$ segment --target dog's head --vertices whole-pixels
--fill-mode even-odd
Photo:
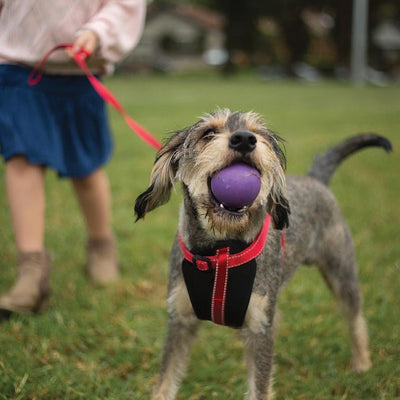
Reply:
[[[223,235],[245,231],[252,220],[252,216],[259,215],[260,210],[271,213],[275,229],[282,229],[288,225],[289,205],[286,199],[285,157],[280,145],[281,139],[265,127],[258,115],[252,112],[234,112],[224,109],[205,116],[193,126],[175,133],[159,151],[151,175],[151,183],[148,189],[136,199],[135,211],[138,219],[143,218],[145,214],[168,201],[173,184],[178,181],[183,184],[186,207],[190,207],[201,225],[210,232],[218,232]],[[239,209],[227,209],[215,199],[210,188],[210,181],[213,174],[236,162],[246,163],[260,171],[261,188],[257,197],[250,206]]]

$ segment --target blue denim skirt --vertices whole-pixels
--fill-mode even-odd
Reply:
[[[112,154],[113,143],[110,131],[104,102],[92,87],[86,77],[82,75],[44,75],[37,85],[31,86],[27,83],[31,68],[14,65],[0,65],[0,151],[5,161],[16,155],[23,155],[30,163],[45,166],[55,170],[62,177],[78,178],[87,176],[106,163]]]

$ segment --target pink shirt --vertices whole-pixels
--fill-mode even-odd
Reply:
[[[99,40],[99,46],[96,52],[89,58],[89,67],[95,72],[113,72],[114,64],[122,59],[137,43],[142,33],[145,18],[146,0],[0,0],[0,63],[34,65],[54,46],[61,43],[73,43],[80,31],[90,29],[97,33]],[[80,73],[79,69],[64,51],[60,50],[52,54],[46,66],[46,73]]]

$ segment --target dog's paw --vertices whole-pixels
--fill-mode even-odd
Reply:
[[[364,357],[356,357],[352,359],[351,363],[351,367],[354,372],[358,374],[360,374],[370,369],[372,365],[369,355],[365,355]]]

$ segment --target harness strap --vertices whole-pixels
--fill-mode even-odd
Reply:
[[[145,142],[157,150],[160,150],[162,146],[155,137],[154,137],[144,128],[140,125],[127,114],[125,110],[110,90],[107,89],[93,74],[89,69],[84,59],[90,56],[89,52],[83,49],[83,50],[74,53],[73,56],[76,63],[86,75],[89,81],[95,90],[99,95],[104,100],[120,113],[131,130]],[[49,56],[55,51],[61,49],[69,49],[73,48],[73,44],[59,44],[47,52],[37,66],[32,70],[28,80],[28,85],[36,85],[42,78],[44,71],[44,66]]]
[[[211,317],[213,322],[221,325],[225,325],[225,309],[227,289],[228,279],[228,272],[230,255],[229,252],[229,248],[224,248],[217,251],[218,261],[216,267],[215,278],[214,282],[211,306]]]
[[[282,230],[281,235],[281,265],[283,265],[284,261],[285,254],[286,238],[286,234],[285,230]]]
[[[267,214],[262,227],[260,231],[251,245],[241,252],[233,255],[228,255],[228,268],[232,268],[246,263],[259,256],[263,249],[267,238],[270,225],[271,215]],[[179,243],[186,260],[194,264],[200,271],[206,271],[216,268],[221,257],[224,257],[221,252],[224,248],[217,251],[216,255],[206,257],[193,254],[188,249],[183,242],[181,235],[179,233]],[[229,252],[229,248],[227,248]]]

